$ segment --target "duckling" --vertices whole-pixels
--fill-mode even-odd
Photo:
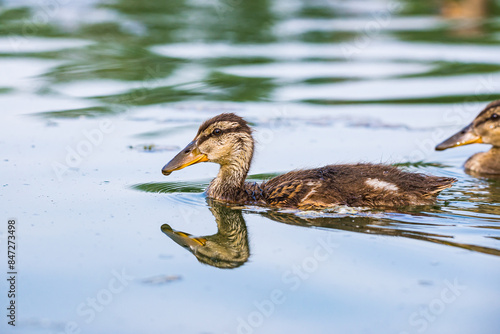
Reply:
[[[460,131],[436,146],[435,149],[439,151],[454,147],[477,143],[481,143],[492,144],[493,146],[489,151],[475,154],[468,159],[464,166],[467,171],[480,174],[500,174],[500,99],[487,105],[485,109],[480,112],[473,122]]]
[[[221,203],[207,198],[207,200],[211,211],[215,218],[218,230],[216,234],[202,237],[194,237],[187,233],[173,230],[168,224],[163,224],[161,227],[162,232],[168,236],[178,244],[190,251],[200,262],[216,267],[224,269],[230,269],[238,267],[244,264],[248,260],[250,253],[248,241],[247,228],[241,210],[236,210]]]
[[[254,151],[254,141],[251,128],[244,119],[232,113],[223,113],[204,122],[200,127],[194,139],[168,163],[162,169],[163,175],[170,175],[172,172],[200,162],[214,162],[220,165],[217,177],[211,181],[205,193],[210,198],[229,203],[286,208],[311,209],[322,209],[342,205],[361,207],[390,207],[432,204],[440,191],[450,187],[457,179],[431,176],[403,171],[390,165],[363,163],[353,164],[329,165],[319,168],[292,171],[259,184],[245,182],[252,160]]]

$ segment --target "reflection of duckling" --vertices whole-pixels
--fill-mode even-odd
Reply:
[[[448,28],[452,36],[456,36],[460,38],[471,38],[485,35],[484,27],[481,24],[488,14],[488,7],[490,0],[441,0],[441,15],[446,19],[450,19],[454,21]]]
[[[483,143],[492,144],[493,146],[489,151],[475,154],[467,160],[464,166],[466,170],[473,173],[486,174],[500,174],[500,99],[491,103],[475,118],[473,122],[459,132],[444,141],[437,146],[435,150],[443,150],[454,147],[476,143]]]
[[[479,19],[484,17],[486,13],[487,5],[488,0],[459,0],[461,1],[453,0],[443,0],[441,10],[443,16],[446,18],[457,19]]]
[[[405,222],[392,219],[388,216],[385,218],[374,218],[369,216],[361,217],[362,216],[354,217],[350,216],[346,217],[338,218],[323,217],[319,216],[308,218],[300,217],[290,212],[280,212],[272,210],[258,213],[262,216],[281,223],[306,227],[319,227],[324,229],[345,231],[386,236],[393,236],[419,240],[456,247],[482,253],[500,256],[500,250],[495,248],[479,246],[474,244],[459,242],[454,239],[453,235],[448,235],[443,231],[436,231],[430,233],[415,227],[414,222],[408,224]],[[430,216],[426,213],[418,213],[412,212],[411,216],[429,217],[432,219],[432,213]],[[399,212],[403,216],[406,212]]]
[[[209,185],[206,191],[208,197],[231,203],[252,204],[278,207],[319,208],[329,207],[340,204],[354,206],[394,206],[431,204],[438,193],[442,190],[450,187],[456,180],[452,178],[429,176],[421,174],[404,172],[393,166],[377,164],[330,165],[320,168],[305,170],[296,170],[274,178],[260,184],[245,182],[254,151],[254,141],[249,126],[245,120],[234,114],[221,114],[204,122],[200,127],[194,140],[171,160],[162,170],[163,174],[168,175],[174,171],[199,162],[209,161],[218,163],[221,167],[217,176]]]
[[[221,204],[213,203],[210,209],[215,217],[218,227],[218,232],[214,235],[195,238],[186,233],[178,231],[174,231],[169,225],[165,224],[161,227],[162,231],[173,240],[193,253],[200,262],[220,268],[235,268],[244,264],[247,260],[249,256],[249,249],[246,225],[243,218],[241,210],[234,210]]]
[[[282,212],[274,210],[258,210],[257,214],[277,222],[308,228],[313,227],[319,227],[326,230],[335,230],[386,236],[402,237],[451,246],[483,253],[499,256],[500,250],[488,247],[454,241],[453,236],[446,234],[446,230],[425,231],[415,225],[414,221],[408,224],[404,221],[395,220],[390,215],[373,217],[369,214],[365,216],[328,217],[328,213],[309,217],[301,217],[290,211]],[[209,207],[215,218],[218,226],[218,231],[215,235],[200,237],[194,237],[186,233],[174,230],[167,224],[162,225],[161,230],[178,244],[186,248],[201,262],[208,265],[224,269],[230,269],[239,267],[247,262],[250,254],[248,242],[247,229],[241,208],[231,208],[224,203],[208,199]],[[419,213],[411,212],[412,216],[428,217],[429,213]],[[401,216],[406,212],[397,212]]]

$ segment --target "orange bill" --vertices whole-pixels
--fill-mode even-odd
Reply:
[[[173,171],[182,169],[186,167],[200,162],[205,162],[209,160],[206,155],[201,153],[197,147],[195,141],[194,141],[189,144],[182,150],[168,163],[163,167],[162,172],[165,175],[170,175]]]
[[[178,244],[184,247],[193,249],[201,246],[205,246],[207,240],[202,237],[194,237],[189,234],[180,231],[176,231],[171,228],[168,224],[163,224],[161,227],[162,232],[168,236]]]
[[[482,138],[476,134],[473,128],[472,123],[460,131],[444,141],[438,145],[434,148],[439,151],[454,147],[460,146],[477,143],[483,143]]]

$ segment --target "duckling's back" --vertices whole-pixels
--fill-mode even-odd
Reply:
[[[279,207],[293,207],[302,209],[331,207],[337,205],[380,207],[395,207],[400,206],[433,204],[435,197],[439,192],[452,186],[456,179],[451,178],[430,176],[418,173],[405,172],[398,168],[388,165],[366,163],[353,165],[331,165],[314,169],[293,171],[274,178],[260,185],[262,199],[267,205]]]

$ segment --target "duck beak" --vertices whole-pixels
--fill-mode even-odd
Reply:
[[[167,224],[163,224],[161,227],[162,232],[168,236],[178,244],[186,248],[194,249],[201,246],[205,246],[207,239],[200,237],[193,237],[189,234],[179,231],[174,230]]]
[[[484,143],[481,137],[477,135],[473,129],[473,125],[471,124],[466,127],[457,133],[436,146],[435,150],[439,151],[454,147],[466,145],[476,143]]]
[[[163,167],[162,172],[166,176],[170,175],[173,171],[182,169],[186,167],[200,162],[205,162],[209,160],[206,155],[201,153],[196,145],[196,141],[193,141],[189,144],[182,150],[168,163]]]

